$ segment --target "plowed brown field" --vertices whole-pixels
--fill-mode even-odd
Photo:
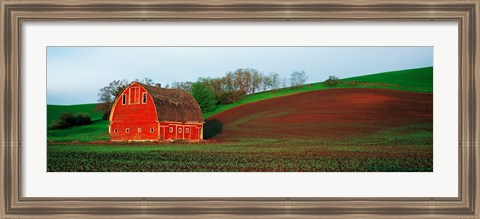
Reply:
[[[265,100],[240,106],[216,115],[207,119],[206,129],[213,123],[220,127],[210,139],[227,140],[250,138],[323,138],[336,139],[374,133],[380,130],[412,124],[427,123],[433,123],[433,97],[431,93],[417,93],[380,89],[354,89],[333,89],[314,91]]]

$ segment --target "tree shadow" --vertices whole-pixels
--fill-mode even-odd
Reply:
[[[203,138],[206,139],[212,138],[220,134],[223,130],[223,125],[221,121],[217,119],[210,119],[212,120],[207,120],[204,125],[204,134]]]

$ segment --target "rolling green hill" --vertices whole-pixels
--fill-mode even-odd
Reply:
[[[80,104],[78,105],[47,105],[47,126],[51,125],[53,120],[56,120],[62,113],[69,112],[73,113],[84,112],[88,113],[91,117],[92,121],[101,119],[102,117],[102,112],[98,111],[95,111],[96,104]]]
[[[108,121],[102,119],[102,111],[95,111],[96,104],[80,104],[78,105],[47,105],[47,139],[57,141],[81,141],[104,140],[108,140]],[[84,112],[88,113],[91,117],[93,123],[89,125],[73,127],[65,129],[50,129],[53,120],[56,120],[61,114],[66,112],[70,112],[73,113]]]
[[[422,68],[380,73],[348,78],[342,81],[356,81],[373,83],[386,84],[388,89],[402,90],[416,92],[429,92],[429,93],[433,91],[433,67],[428,67]]]

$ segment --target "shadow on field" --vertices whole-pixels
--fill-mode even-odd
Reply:
[[[217,119],[213,119],[211,120],[207,120],[204,126],[204,139],[208,139],[216,136],[220,134],[222,134],[221,133],[223,129],[223,125],[221,121]]]

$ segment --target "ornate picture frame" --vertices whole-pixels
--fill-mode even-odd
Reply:
[[[480,217],[479,168],[479,133],[477,128],[480,124],[478,103],[480,102],[479,81],[479,14],[480,4],[479,0],[411,1],[379,1],[375,0],[359,1],[350,0],[340,1],[275,1],[271,0],[253,1],[162,1],[158,0],[146,1],[79,0],[62,2],[50,0],[26,1],[2,0],[0,4],[0,64],[0,87],[2,91],[0,98],[1,113],[0,118],[0,137],[2,146],[0,150],[0,185],[0,213],[2,218],[61,217],[93,218],[108,217],[136,218],[157,217],[183,217],[192,218],[235,217],[239,218],[252,217],[367,217],[476,218]],[[128,198],[58,198],[50,197],[40,198],[22,197],[22,183],[21,167],[22,139],[21,127],[22,110],[22,44],[21,40],[23,23],[36,21],[48,22],[61,21],[107,22],[209,22],[213,21],[248,22],[270,21],[275,22],[339,22],[354,21],[389,22],[439,22],[448,21],[458,23],[459,31],[459,134],[459,196],[454,198],[421,197],[417,198],[373,197],[332,198],[318,197],[246,198],[242,197],[234,198],[148,198],[144,197]]]

